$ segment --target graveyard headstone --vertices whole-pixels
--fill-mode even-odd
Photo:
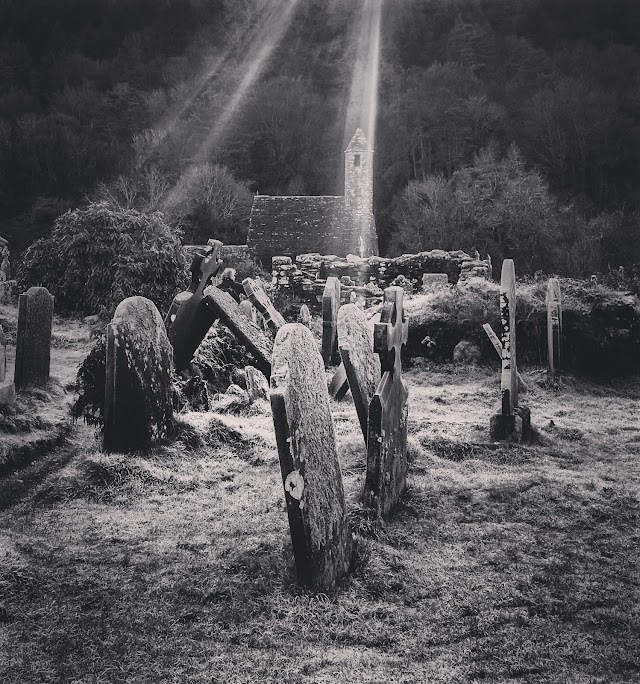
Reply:
[[[327,278],[322,300],[323,327],[322,342],[322,357],[326,367],[338,362],[337,353],[337,314],[340,307],[341,295],[341,284],[339,279],[333,276]]]
[[[405,486],[408,467],[406,454],[407,438],[408,390],[401,374],[401,351],[408,338],[408,321],[405,317],[403,307],[403,290],[400,286],[385,288],[380,321],[374,328],[374,351],[379,354],[383,374],[369,407],[367,446],[367,464],[363,496],[365,502],[378,518],[386,516],[397,502]]]
[[[48,381],[50,373],[50,355],[54,299],[47,289],[42,287],[32,287],[27,292],[20,295],[19,299],[14,382],[17,390],[30,386],[41,386]]]
[[[259,399],[267,400],[269,395],[269,384],[263,373],[253,366],[245,366],[245,372],[246,388],[250,403],[252,403]]]
[[[557,379],[561,376],[562,364],[561,346],[562,342],[562,305],[560,287],[558,279],[553,278],[548,281],[546,298],[547,314],[547,333],[549,374],[552,379]]]
[[[319,591],[332,591],[339,579],[347,573],[350,564],[352,540],[348,521],[341,473],[336,449],[334,426],[330,411],[323,362],[311,332],[300,324],[287,324],[278,331],[274,346],[270,396],[296,568],[299,580],[307,586]]]
[[[302,304],[299,311],[299,322],[309,328],[311,321],[311,316],[309,308],[306,304]]]
[[[124,300],[119,304],[107,329],[105,400],[105,413],[103,447],[106,452],[118,451],[123,452],[147,450],[155,443],[173,431],[171,367],[173,363],[173,352],[161,317],[153,302],[144,297],[134,296]]]
[[[519,406],[518,387],[518,376],[516,356],[516,283],[514,263],[512,259],[504,259],[502,267],[500,293],[501,344],[502,356],[501,385],[501,411],[490,418],[490,434],[493,439],[513,439],[520,441],[528,439],[530,431],[530,414],[527,408]]]
[[[273,332],[277,332],[277,330],[285,324],[285,320],[281,314],[276,310],[268,296],[260,286],[252,278],[245,278],[242,283],[244,289],[247,296],[253,305],[262,315],[268,326]]]
[[[15,385],[12,381],[7,380],[6,369],[7,364],[6,359],[6,337],[2,327],[0,324],[0,405],[12,404],[15,399]]]
[[[374,352],[373,345],[373,332],[367,319],[360,308],[355,304],[348,304],[341,307],[338,312],[337,324],[338,346],[365,441],[367,437],[369,406],[381,379],[381,368],[379,355]]]
[[[256,319],[254,313],[255,310],[251,302],[247,299],[240,302],[240,307],[243,312],[247,318],[255,323]]]

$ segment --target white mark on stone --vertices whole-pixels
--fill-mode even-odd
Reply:
[[[285,487],[285,491],[289,493],[291,497],[299,501],[301,500],[304,489],[304,480],[300,472],[296,470],[287,475],[284,486]]]

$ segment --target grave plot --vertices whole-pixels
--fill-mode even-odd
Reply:
[[[390,287],[385,290],[380,322],[375,324],[374,335],[374,349],[379,355],[383,375],[369,406],[367,444],[367,464],[363,495],[363,500],[377,518],[385,517],[398,501],[405,486],[408,467],[407,460],[407,408],[408,390],[401,373],[401,352],[408,335],[408,323],[403,310],[403,290],[399,287]]]
[[[119,304],[107,329],[105,397],[105,412],[103,444],[104,451],[145,451],[173,431],[172,393],[171,377],[172,351],[161,316],[153,303],[145,297],[129,297]]]
[[[352,541],[347,516],[341,472],[337,454],[333,420],[331,416],[323,363],[312,334],[302,324],[287,324],[278,331],[274,346],[270,397],[296,567],[298,577],[303,584],[319,591],[333,591],[338,581],[349,571]]]
[[[496,440],[504,440],[527,441],[530,436],[530,412],[527,407],[519,405],[518,389],[519,391],[516,352],[516,290],[515,269],[513,260],[507,258],[503,263],[502,268],[500,294],[501,343],[502,357],[501,384],[501,409],[500,413],[493,415],[490,420],[490,436]]]

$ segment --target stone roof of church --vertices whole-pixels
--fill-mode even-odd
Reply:
[[[373,148],[371,147],[364,134],[362,129],[358,128],[355,133],[345,151],[348,152],[359,152],[357,151],[373,152]]]

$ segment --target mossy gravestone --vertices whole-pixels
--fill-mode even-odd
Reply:
[[[385,289],[380,321],[374,328],[374,351],[379,354],[383,374],[369,407],[367,446],[367,464],[363,495],[364,501],[378,519],[386,516],[398,501],[405,487],[408,468],[407,457],[407,443],[408,389],[401,375],[401,352],[408,339],[408,323],[403,310],[403,291],[401,287],[394,286]]]
[[[298,578],[304,585],[319,591],[333,591],[338,580],[348,572],[351,555],[352,539],[347,517],[341,473],[337,455],[333,420],[331,416],[323,363],[312,334],[305,326],[296,323],[283,326],[277,334],[273,351],[270,397],[293,548]]]
[[[373,325],[369,323],[362,311],[356,304],[346,304],[339,309],[337,321],[338,346],[365,441],[367,437],[369,405],[375,393],[381,377],[381,367],[379,355],[374,352],[373,345]]]
[[[113,319],[107,327],[105,413],[103,447],[106,452],[146,451],[162,438],[172,433],[173,427],[171,370],[173,362],[173,354],[162,319],[155,305],[147,298],[137,296],[124,299],[116,309]]]
[[[27,292],[20,295],[19,302],[14,381],[17,390],[29,386],[42,386],[48,381],[50,374],[50,353],[53,317],[53,305],[54,299],[47,289],[42,287],[32,287]]]
[[[548,363],[549,369],[549,374],[552,379],[559,379],[561,372],[561,350],[562,328],[562,308],[560,287],[559,282],[556,278],[552,278],[548,282],[546,298],[547,314]]]
[[[516,356],[516,283],[514,263],[512,259],[505,259],[502,266],[500,296],[501,342],[502,361],[501,382],[501,409],[500,413],[493,415],[490,420],[490,436],[496,440],[506,440],[521,441],[529,439],[530,433],[530,413],[528,408],[519,405],[518,388],[518,376]]]

